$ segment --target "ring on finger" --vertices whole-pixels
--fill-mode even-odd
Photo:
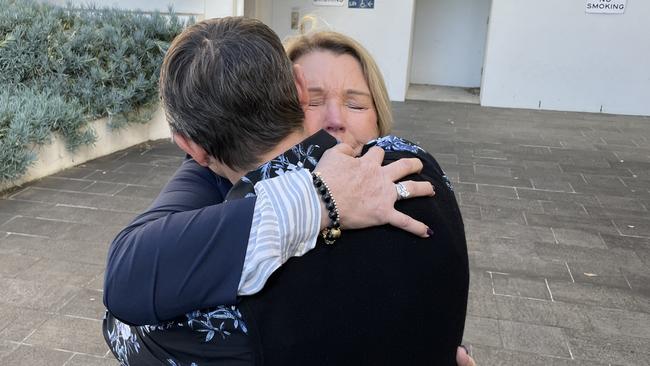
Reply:
[[[397,193],[397,200],[400,200],[408,198],[411,194],[408,190],[403,183],[400,182],[395,184],[395,186]]]

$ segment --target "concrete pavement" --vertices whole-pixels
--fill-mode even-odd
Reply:
[[[485,108],[478,105],[413,101],[393,104],[396,122],[394,133],[419,143],[435,156],[452,179],[465,221],[471,266],[470,298],[465,340],[479,365],[649,365],[650,357],[650,118],[577,113]],[[116,365],[100,334],[102,313],[102,280],[106,251],[111,238],[138,213],[145,209],[182,160],[181,151],[167,141],[156,141],[98,159],[30,184],[0,198],[0,365]]]

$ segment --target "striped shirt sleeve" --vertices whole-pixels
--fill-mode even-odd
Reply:
[[[254,210],[252,224],[241,279],[239,284],[238,295],[251,295],[260,291],[271,274],[291,257],[303,255],[315,247],[320,226],[321,212],[319,197],[313,186],[311,174],[307,169],[289,172],[275,178],[261,181],[254,186],[257,197]]]

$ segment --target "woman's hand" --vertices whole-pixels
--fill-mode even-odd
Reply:
[[[339,212],[341,227],[345,229],[356,229],[387,224],[397,227],[421,237],[427,237],[431,234],[430,230],[425,224],[410,217],[396,210],[394,204],[398,198],[395,183],[405,176],[419,172],[423,168],[420,160],[416,158],[404,158],[382,167],[384,152],[380,147],[373,147],[362,157],[356,158],[354,149],[345,143],[340,143],[325,152],[315,169],[327,184],[336,201]],[[405,181],[401,182],[410,193],[409,199],[414,197],[431,196],[435,194],[433,187],[429,182]],[[328,223],[327,212],[322,204],[322,213],[321,228],[325,227]]]
[[[476,364],[472,357],[470,356],[469,355],[466,348],[462,346],[461,346],[457,348],[457,354],[456,358],[457,364],[459,366],[476,366]]]

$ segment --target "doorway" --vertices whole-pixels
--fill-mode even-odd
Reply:
[[[406,99],[417,99],[455,101],[478,103],[490,12],[491,0],[420,0],[416,2],[410,72],[410,85]]]
[[[272,16],[271,18],[273,2],[272,0],[244,0],[243,7],[243,15],[250,18],[255,18],[261,21],[270,26],[271,26]]]

